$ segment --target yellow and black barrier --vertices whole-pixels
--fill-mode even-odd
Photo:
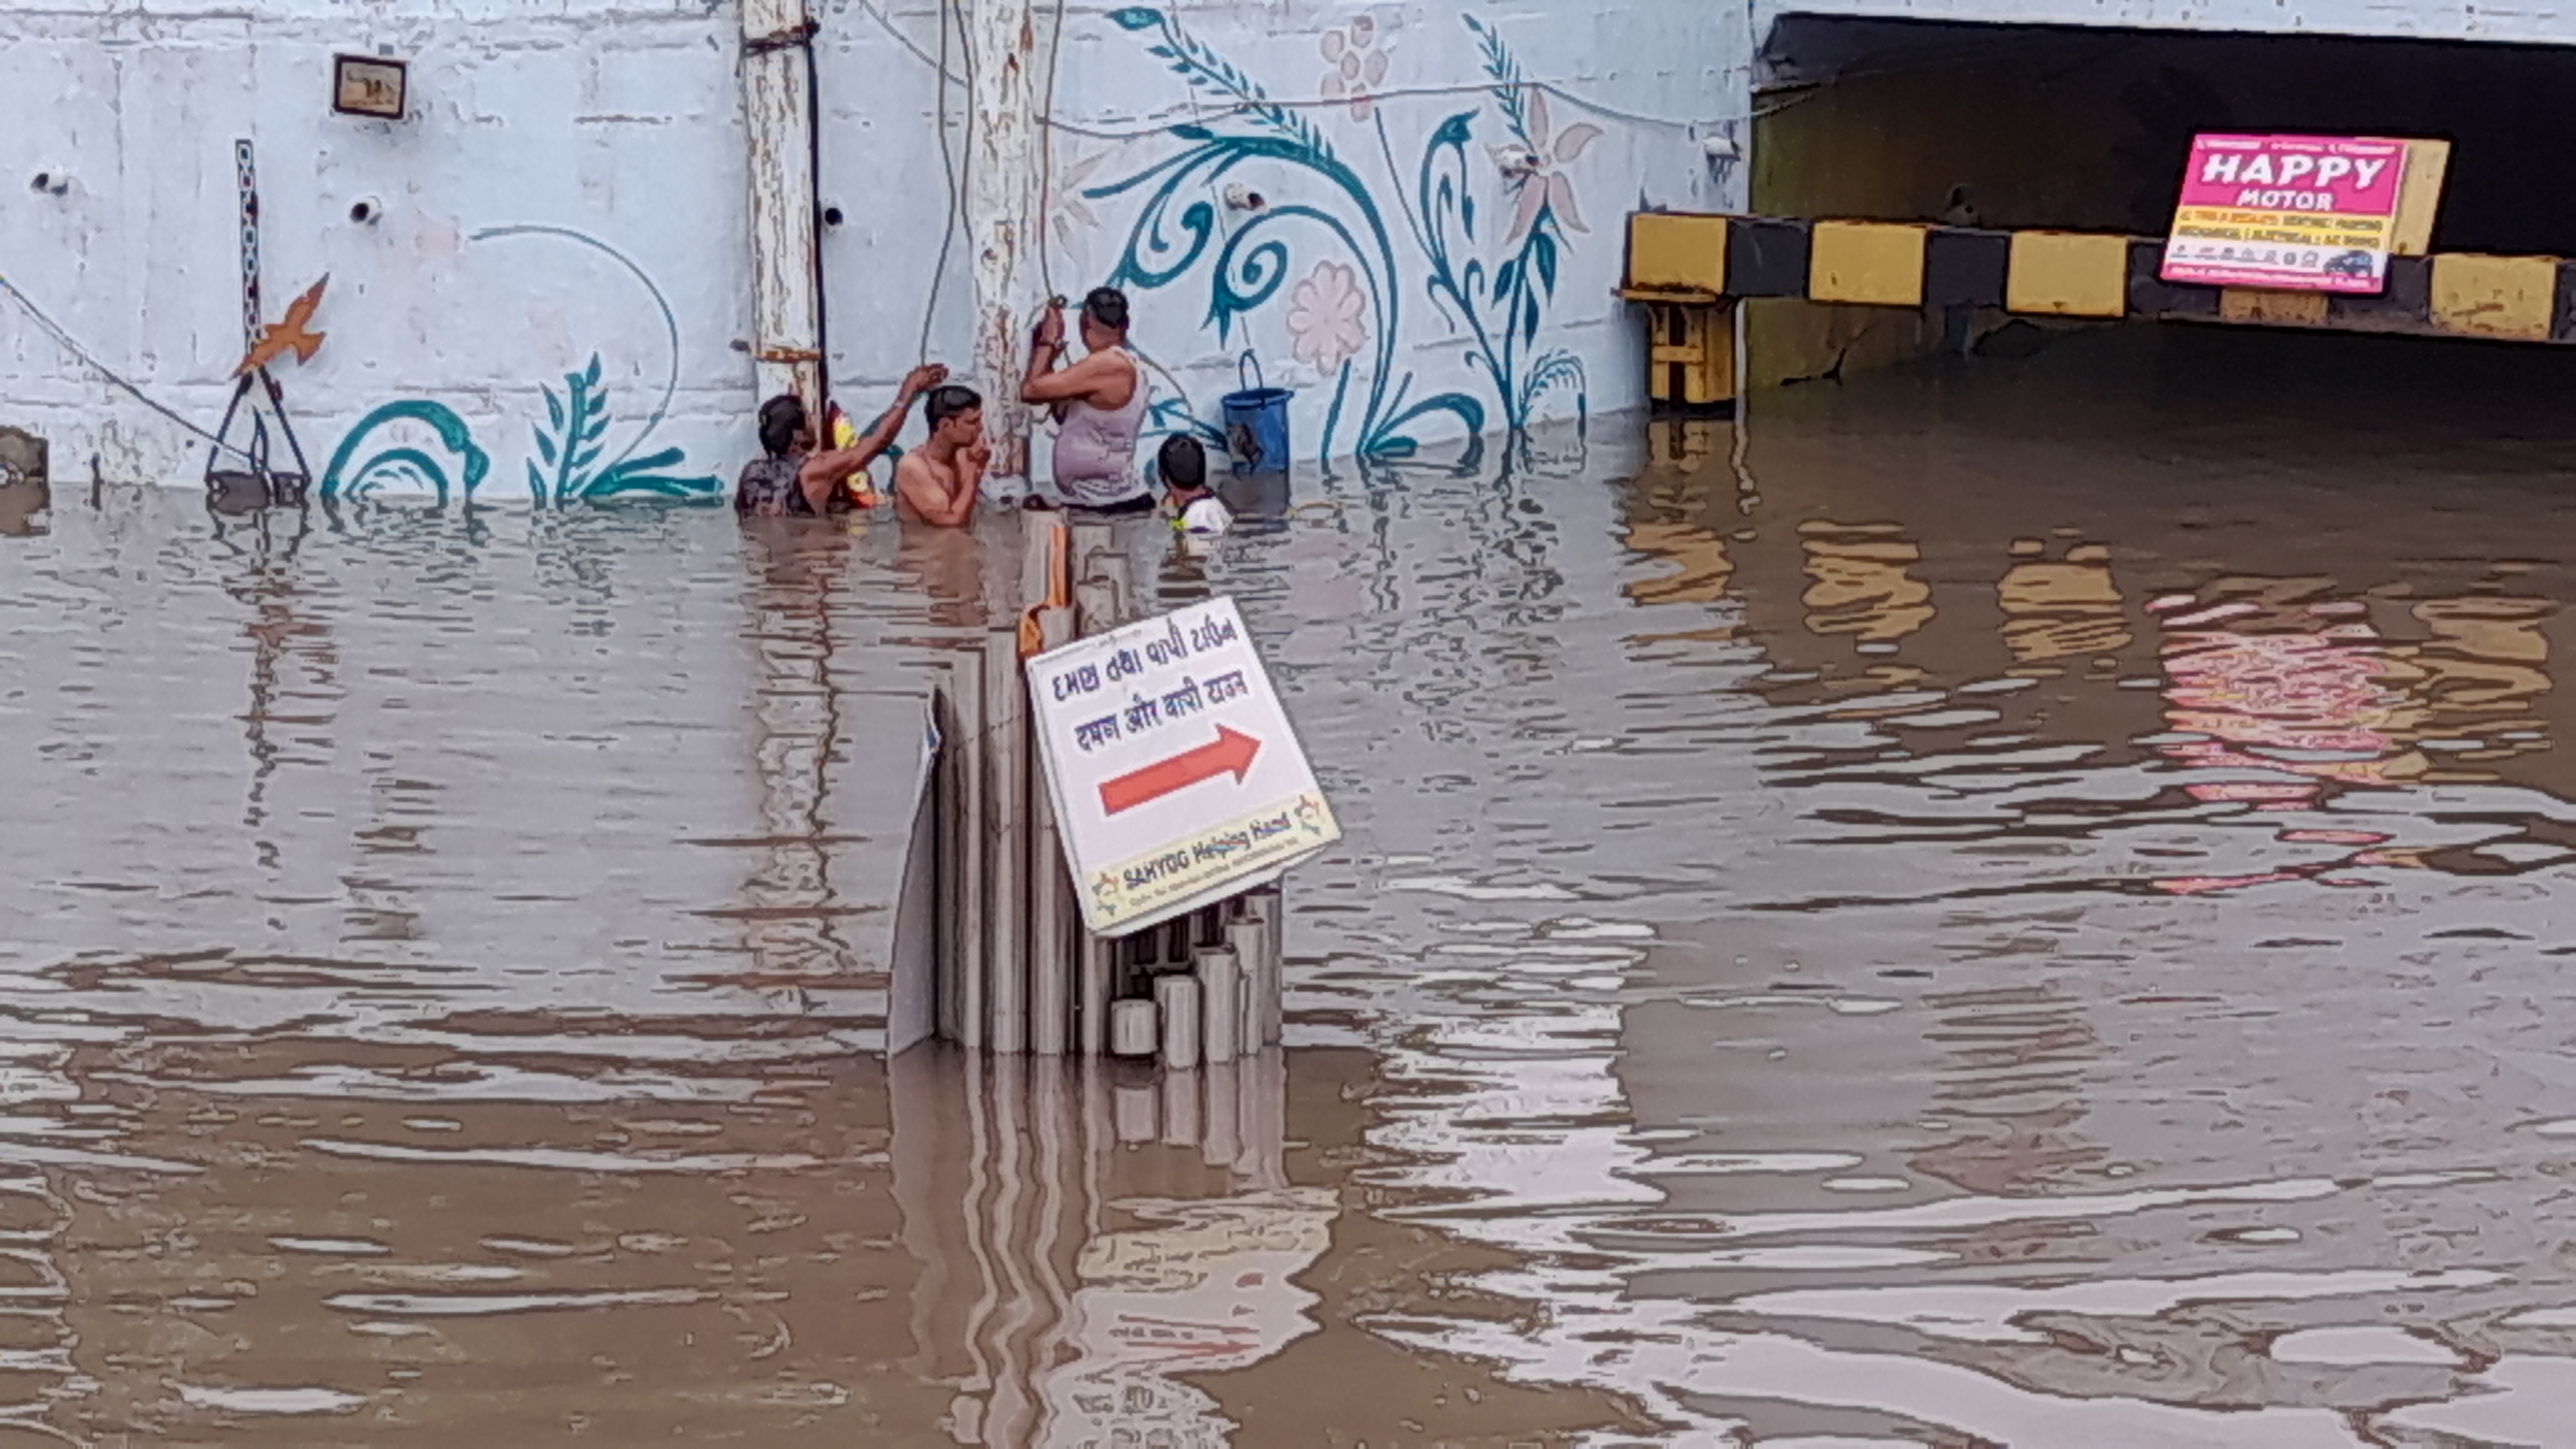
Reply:
[[[2576,342],[2576,261],[2552,257],[2449,253],[2390,257],[2384,291],[2368,296],[2175,284],[2161,279],[2162,238],[2041,230],[1993,230],[1925,224],[1641,212],[1630,216],[1625,296],[1651,310],[1650,396],[1659,402],[1714,403],[1733,397],[1731,310],[1743,298],[1791,298],[1823,303],[1937,309],[1964,306],[2031,316],[2194,321],[2543,342]]]

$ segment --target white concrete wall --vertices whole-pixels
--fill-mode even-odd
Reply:
[[[88,362],[0,296],[0,392],[9,420],[50,437],[56,470],[190,484],[203,471],[205,450],[180,426],[103,383],[103,366],[197,429],[218,425],[243,351],[233,141],[248,136],[258,145],[267,312],[274,319],[315,279],[332,278],[315,323],[328,339],[311,363],[278,368],[299,437],[316,471],[385,403],[422,402],[450,411],[463,435],[403,421],[359,437],[343,472],[395,445],[413,448],[461,485],[474,449],[489,457],[484,496],[527,497],[538,428],[559,434],[542,391],[598,361],[605,445],[571,480],[592,482],[619,460],[681,450],[644,473],[671,478],[730,474],[750,368],[729,345],[745,328],[742,153],[731,19],[699,0],[446,0],[431,19],[311,0],[228,7],[146,0],[138,4],[17,7],[0,19],[0,274],[61,326]],[[333,53],[379,48],[413,59],[411,118],[395,124],[336,116],[328,109]],[[39,170],[71,174],[61,196],[29,189]],[[354,224],[349,208],[372,197],[382,220]]]
[[[753,447],[738,10],[727,0],[449,0],[417,8],[307,0],[39,0],[0,12],[0,279],[0,419],[49,438],[57,473],[195,484],[242,352],[233,141],[258,146],[267,316],[327,273],[318,356],[275,369],[309,464],[335,488],[420,491],[434,473],[487,499],[720,489]],[[1177,376],[1198,421],[1211,423],[1246,346],[1291,388],[1298,457],[1381,453],[1639,401],[1638,341],[1616,300],[1621,215],[1639,201],[1703,207],[1740,203],[1736,175],[1711,175],[1700,139],[1741,123],[1748,15],[1667,1],[1574,17],[1535,3],[1476,8],[1225,0],[1156,11],[1073,5],[1064,10],[1043,270],[1068,295],[1115,277],[1136,293],[1140,342]],[[830,348],[842,397],[864,415],[917,354],[927,311],[933,356],[963,358],[970,299],[964,231],[942,264],[947,175],[936,140],[938,10],[917,1],[816,0],[826,132],[822,196],[848,219],[825,237]],[[412,60],[412,115],[400,123],[341,118],[327,108],[333,52],[383,50]],[[1542,271],[1494,148],[1525,140],[1539,152],[1553,287],[1525,279]],[[1239,182],[1273,202],[1262,219],[1225,211],[1222,187]],[[963,84],[949,88],[953,157],[970,165]],[[1421,192],[1430,151],[1439,170],[1468,209]],[[1204,204],[1219,234],[1192,253],[1192,208]],[[39,171],[71,180],[59,194],[30,187]],[[1270,110],[1219,111],[1232,90]],[[1337,78],[1347,53],[1367,100]]]

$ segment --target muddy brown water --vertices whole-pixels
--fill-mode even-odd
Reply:
[[[1290,1048],[1188,1081],[917,1052],[882,1063],[883,962],[928,661],[984,622],[981,550],[1012,543],[741,525],[724,512],[465,513],[398,504],[223,518],[182,490],[55,488],[49,531],[0,545],[0,1442],[995,1444],[2463,1445],[2564,1443],[2576,1388],[2576,1054],[2570,1054],[2576,783],[2564,751],[2576,532],[2576,372],[2534,352],[2175,332],[2067,341],[2032,358],[1790,389],[1760,398],[1741,460],[1725,426],[1605,423],[1463,471],[1310,478],[1201,558],[1140,540],[1161,598],[1236,595],[1263,641],[1350,838],[1292,881]]]

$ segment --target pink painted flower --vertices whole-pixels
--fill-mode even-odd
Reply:
[[[1365,319],[1367,304],[1353,266],[1324,260],[1292,288],[1286,323],[1294,358],[1328,374],[1365,347],[1369,338]]]
[[[1387,53],[1374,45],[1375,24],[1371,16],[1355,16],[1346,26],[1326,31],[1319,40],[1322,56],[1329,68],[1320,85],[1322,98],[1333,101],[1348,100],[1352,119],[1365,122],[1373,114],[1375,89],[1384,82],[1389,64]]]
[[[1528,90],[1526,145],[1516,143],[1489,148],[1508,177],[1515,201],[1514,223],[1508,240],[1515,243],[1526,236],[1543,209],[1550,210],[1567,229],[1580,234],[1589,231],[1581,216],[1572,180],[1565,170],[1604,132],[1599,126],[1579,122],[1552,136],[1545,91]]]

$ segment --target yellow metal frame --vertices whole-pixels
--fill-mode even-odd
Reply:
[[[1648,397],[1654,402],[1702,406],[1733,400],[1736,394],[1733,339],[1734,303],[1699,305],[1657,301],[1649,305]]]
[[[2129,241],[2125,236],[2018,230],[2011,235],[2006,284],[2006,310],[2017,313],[2117,319],[2127,315]]]
[[[1713,215],[1638,213],[1630,218],[1626,292],[1676,298],[1697,298],[1713,302],[1725,296],[1728,217]]]
[[[1874,305],[1919,306],[1923,299],[1926,239],[1931,228],[1918,224],[1819,221],[1811,227],[1809,299],[1817,302]]]
[[[2558,264],[2555,258],[2444,254],[2434,256],[2431,267],[2430,316],[2436,327],[2457,334],[2545,342],[2551,334],[2555,305]]]

